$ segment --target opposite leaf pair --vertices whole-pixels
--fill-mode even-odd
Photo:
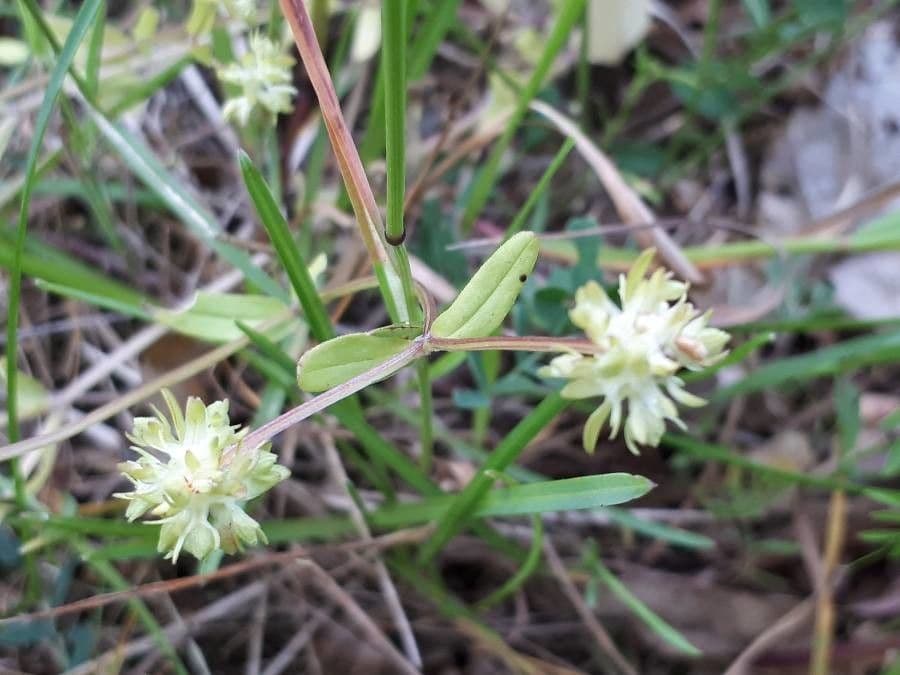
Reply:
[[[298,363],[298,384],[304,390],[314,392],[330,389],[368,371],[408,348],[414,340],[435,338],[462,339],[485,337],[497,330],[513,306],[524,283],[534,267],[539,251],[538,241],[533,233],[523,232],[515,235],[499,247],[484,263],[447,309],[436,318],[426,332],[423,327],[399,325],[385,327],[370,332],[344,335],[325,342],[304,353]]]

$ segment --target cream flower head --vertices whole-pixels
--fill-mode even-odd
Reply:
[[[242,503],[265,492],[290,474],[288,469],[276,463],[278,458],[265,446],[251,451],[244,450],[224,456],[225,449],[240,442],[247,432],[229,424],[227,399],[206,406],[197,397],[190,397],[183,414],[169,390],[163,390],[162,394],[168,408],[171,420],[154,407],[155,416],[135,418],[133,432],[128,436],[141,458],[119,464],[120,471],[135,485],[133,491],[114,495],[130,502],[125,516],[132,521],[148,512],[161,518],[151,522],[162,523],[157,549],[175,562],[183,548],[200,560],[217,548],[231,554],[247,545],[267,542],[258,523],[243,511]],[[151,448],[166,457],[161,460],[146,449]]]
[[[242,126],[246,126],[255,108],[261,107],[273,115],[290,111],[292,107],[292,99],[297,90],[291,83],[292,77],[291,69],[294,63],[294,58],[287,54],[274,42],[260,33],[255,33],[250,36],[249,50],[238,62],[227,65],[219,70],[219,77],[224,82],[237,85],[242,89],[240,95],[227,100],[223,108],[223,116],[227,119],[234,119]]]
[[[600,285],[592,281],[578,290],[570,318],[598,348],[597,354],[566,353],[556,357],[539,372],[542,376],[569,379],[561,393],[564,397],[574,399],[601,397],[602,403],[587,420],[583,434],[584,447],[589,452],[594,451],[600,431],[608,419],[611,427],[610,438],[616,437],[622,424],[624,408],[627,403],[627,418],[624,423],[625,442],[631,451],[637,453],[637,445],[659,445],[667,419],[684,429],[674,401],[692,407],[704,405],[704,400],[684,390],[682,380],[675,375],[682,368],[697,370],[710,365],[722,358],[729,334],[708,326],[710,313],[700,314],[686,298],[688,284],[672,279],[672,273],[659,268],[648,278],[644,278],[655,252],[651,249],[642,253],[627,275],[620,275],[619,284],[620,307],[613,303]]]

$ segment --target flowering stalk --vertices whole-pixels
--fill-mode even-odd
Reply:
[[[199,398],[190,397],[183,413],[170,391],[162,390],[170,418],[154,408],[155,416],[135,418],[133,431],[128,436],[141,458],[120,464],[120,470],[134,484],[134,490],[115,495],[130,502],[125,516],[132,521],[147,513],[160,517],[154,522],[162,524],[157,549],[176,562],[182,549],[201,559],[217,548],[231,554],[247,545],[267,542],[265,536],[257,522],[243,510],[243,503],[262,494],[289,475],[288,469],[276,463],[277,459],[265,443],[248,449],[238,455],[225,454],[225,450],[241,442],[248,432],[229,423],[227,399],[205,406]],[[162,454],[163,460],[149,452],[148,447]]]
[[[629,449],[636,454],[638,444],[657,446],[664,432],[666,419],[684,428],[674,401],[691,407],[704,406],[705,400],[684,390],[682,380],[675,374],[682,368],[697,370],[711,365],[725,356],[724,347],[730,337],[726,332],[707,326],[711,314],[700,314],[686,298],[689,285],[673,279],[671,272],[658,268],[648,279],[644,278],[655,252],[649,248],[638,259],[627,275],[621,275],[619,281],[620,307],[612,302],[597,282],[590,282],[578,290],[570,318],[600,350],[592,355],[570,351],[554,358],[541,372],[543,376],[569,379],[561,394],[570,399],[602,397],[601,404],[588,419],[583,432],[583,445],[589,453],[595,448],[600,431],[609,419],[612,438],[618,434],[627,404],[627,417],[624,421],[624,438]]]

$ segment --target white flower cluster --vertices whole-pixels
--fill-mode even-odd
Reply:
[[[598,348],[597,354],[567,353],[556,357],[540,371],[543,376],[569,379],[561,393],[564,397],[574,399],[601,397],[602,403],[587,420],[583,434],[584,447],[589,452],[594,451],[600,431],[609,419],[612,439],[617,435],[623,420],[623,408],[627,402],[627,418],[624,423],[624,438],[629,449],[637,454],[637,445],[657,446],[664,432],[666,419],[684,428],[674,401],[692,407],[705,405],[704,400],[684,390],[682,380],[675,375],[682,368],[697,370],[710,365],[722,358],[729,334],[708,326],[709,312],[701,315],[686,298],[688,285],[673,279],[670,272],[658,268],[648,279],[644,277],[655,253],[652,249],[643,252],[626,276],[621,274],[619,282],[620,307],[613,303],[599,284],[591,281],[577,291],[575,307],[570,311],[570,318]]]
[[[189,397],[183,414],[171,393],[164,389],[163,394],[171,420],[154,408],[155,416],[135,418],[133,432],[128,436],[141,458],[120,464],[120,470],[134,485],[133,491],[115,495],[130,502],[125,516],[132,521],[148,512],[160,519],[151,522],[162,523],[157,549],[175,562],[183,549],[201,559],[217,548],[231,554],[247,545],[267,542],[258,523],[244,511],[242,503],[265,492],[289,475],[288,469],[276,463],[277,458],[266,446],[250,451],[244,450],[225,455],[225,449],[239,442],[247,432],[229,424],[227,399],[205,406],[199,398]],[[148,447],[165,456],[162,460],[150,453]]]
[[[222,67],[219,71],[219,77],[223,82],[239,86],[241,90],[240,94],[226,101],[223,108],[223,114],[226,119],[234,119],[242,126],[246,126],[254,110],[259,107],[274,115],[292,110],[292,100],[297,90],[292,84],[292,68],[295,59],[283,51],[279,45],[260,33],[255,33],[250,36],[249,49],[238,62]]]

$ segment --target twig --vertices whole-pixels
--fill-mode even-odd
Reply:
[[[407,659],[418,668],[422,668],[422,658],[416,640],[394,584],[382,559],[376,556],[373,561],[378,582],[383,596],[400,636]],[[322,440],[327,463],[336,480],[350,498],[348,504],[351,519],[363,541],[371,541],[372,535],[363,515],[348,489],[349,480],[331,436],[322,435]]]
[[[0,448],[0,462],[28,453],[33,450],[54,444],[77,435],[96,423],[102,422],[123,410],[149,397],[161,389],[178,383],[196,374],[241,350],[249,343],[249,338],[242,337],[210,351],[186,363],[100,407],[73,423],[53,432],[14,443]]]
[[[755,659],[784,637],[790,634],[806,622],[812,615],[814,607],[814,602],[812,598],[808,598],[797,605],[752,641],[729,666],[723,675],[747,675],[749,668]]]
[[[49,609],[0,619],[0,626],[18,622],[52,618],[97,608],[135,598],[144,598],[163,593],[170,594],[250,572],[266,567],[327,551],[336,552],[368,551],[420,542],[431,534],[433,528],[428,526],[401,530],[390,534],[375,537],[368,541],[359,541],[308,548],[296,548],[290,551],[269,554],[223,567],[210,573],[146,583],[131,589],[100,594]]]
[[[314,28],[303,0],[280,0],[281,9],[291,28],[299,53],[319,102],[323,120],[357,219],[363,240],[373,262],[388,263],[388,257],[382,237],[383,226],[378,208],[350,131],[342,114],[340,104],[315,34]]]
[[[846,524],[846,494],[841,490],[834,490],[831,495],[829,507],[825,548],[822,565],[822,577],[817,589],[816,600],[816,618],[813,639],[813,651],[810,663],[810,675],[826,675],[830,672],[829,663],[835,625],[835,613],[833,593],[833,581],[840,558],[844,540]]]
[[[593,169],[611,197],[622,220],[628,223],[646,223],[655,221],[655,216],[643,202],[625,182],[618,170],[608,158],[581,130],[576,123],[552,107],[540,101],[532,101],[531,108],[552,122],[560,131],[573,139],[578,150]],[[685,255],[683,251],[663,229],[655,228],[650,230],[636,230],[634,235],[644,248],[655,246],[669,267],[687,281],[701,286],[705,281],[705,277]]]
[[[619,671],[628,675],[637,675],[637,671],[625,658],[615,645],[608,633],[585,603],[579,592],[570,578],[568,572],[560,559],[551,539],[546,537],[544,547],[544,551],[552,572],[561,586],[564,593],[575,609],[584,624],[602,652],[614,663]]]
[[[403,351],[369,370],[305,402],[274,419],[248,434],[239,444],[230,447],[223,452],[222,463],[226,464],[243,448],[253,450],[295,424],[323,410],[372,384],[388,377],[414,361],[425,352],[426,342],[422,337],[411,342]]]
[[[170,623],[162,631],[171,642],[179,642],[205,624],[227,617],[233,618],[239,613],[252,607],[252,600],[265,591],[267,585],[263,580],[248,585],[208,605],[186,619]],[[152,636],[145,636],[127,644],[118,646],[95,658],[72,669],[66,671],[67,675],[89,675],[100,672],[105,672],[103,665],[111,659],[130,658],[147,652],[156,647],[156,638]]]
[[[420,675],[419,670],[411,665],[372,621],[366,612],[360,608],[354,599],[335,582],[333,578],[314,562],[310,560],[298,560],[297,564],[302,566],[309,571],[316,583],[316,588],[326,594],[335,601],[337,605],[347,613],[384,655],[388,656],[398,669],[396,672],[401,672],[410,675]]]
[[[263,593],[253,614],[248,641],[247,652],[247,662],[245,668],[245,675],[260,675],[260,670],[268,609],[267,597],[268,593]]]
[[[262,672],[262,675],[278,675],[290,667],[294,662],[295,657],[308,643],[318,629],[324,622],[324,617],[316,616],[309,619],[303,626],[288,642],[269,663]]]

